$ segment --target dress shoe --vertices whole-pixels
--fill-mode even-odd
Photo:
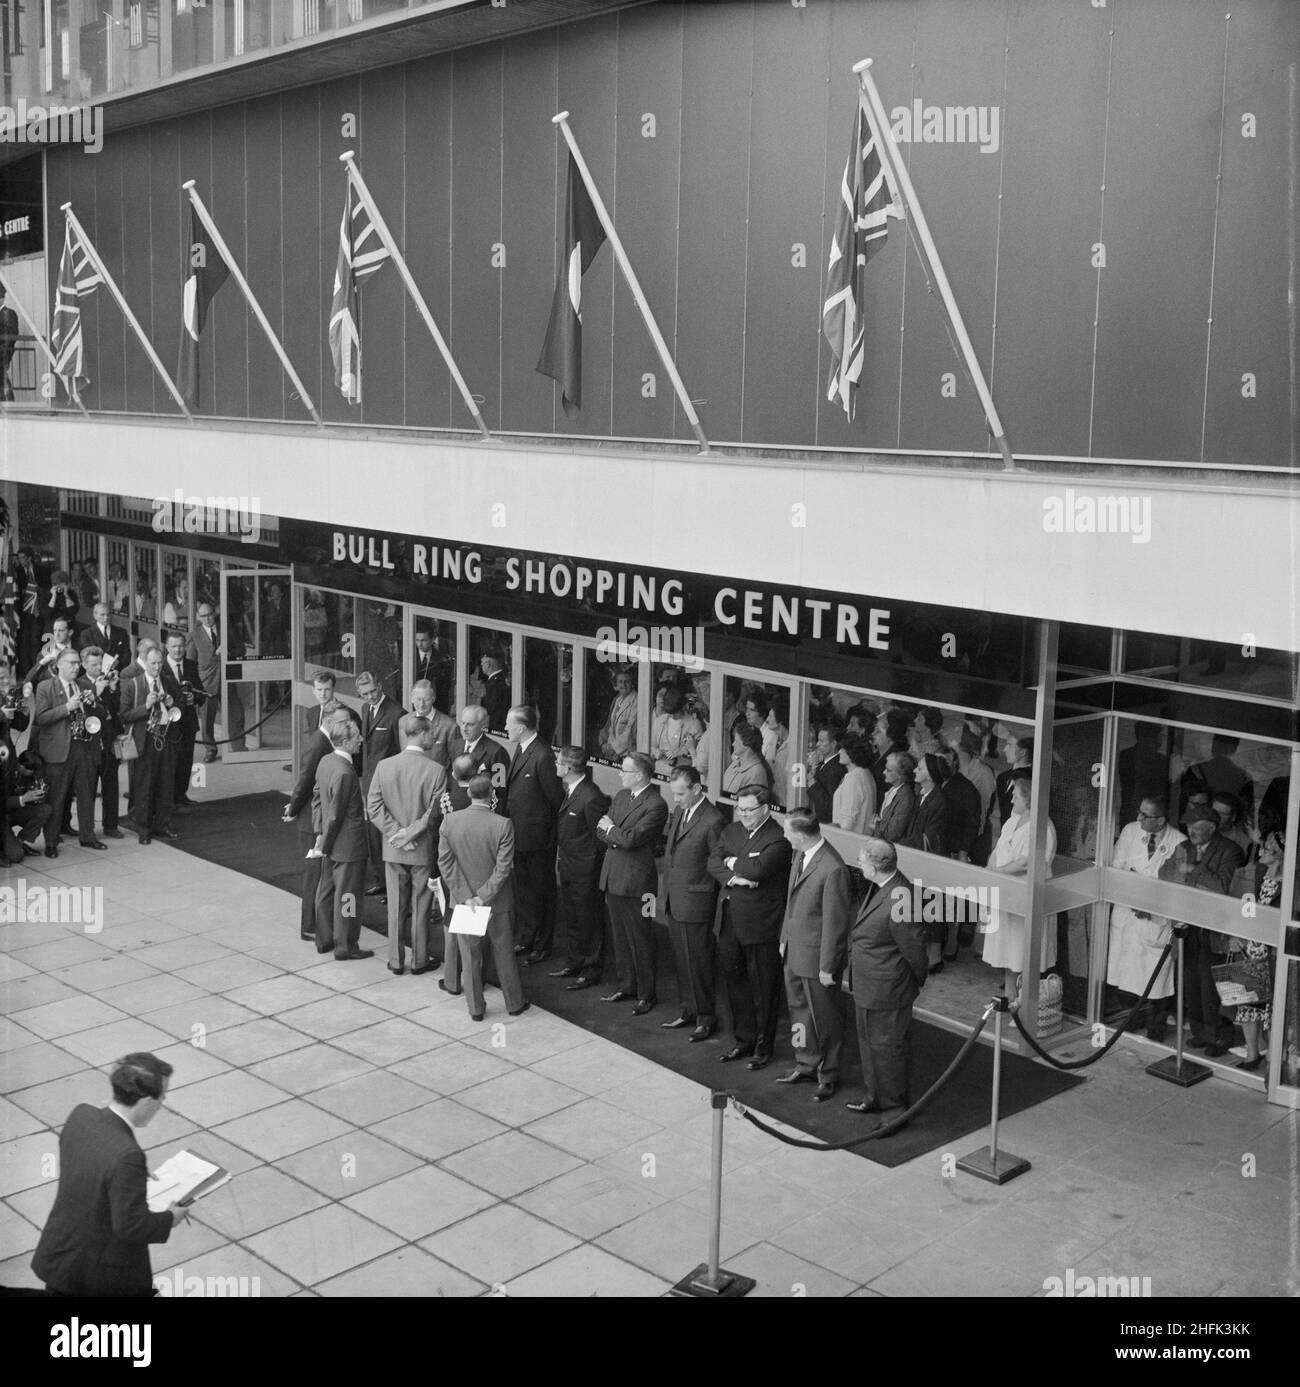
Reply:
[[[615,1003],[635,999],[636,993],[619,990],[611,994],[600,999],[602,1002]]]
[[[354,947],[347,952],[342,954],[335,953],[335,961],[352,961],[371,958],[374,957],[374,950],[365,950],[358,947]]]
[[[386,895],[386,890],[385,886],[375,885],[366,889],[365,894],[368,897],[375,898]]]
[[[1212,1044],[1204,1047],[1204,1053],[1207,1058],[1217,1058],[1221,1057],[1227,1053],[1228,1049],[1227,1045]]]
[[[519,1008],[508,1011],[508,1015],[513,1016],[519,1016],[531,1008],[532,1003],[527,1001]]]
[[[59,854],[58,846],[47,846],[44,851],[45,858],[57,858]]]
[[[83,841],[79,842],[79,846],[91,850],[107,850],[107,844],[97,839],[87,841]]]
[[[785,1085],[792,1085],[802,1083],[816,1083],[816,1076],[796,1069],[789,1073],[776,1079],[774,1083]]]
[[[549,950],[533,949],[527,956],[527,962],[531,964],[543,962],[550,958],[551,954]]]
[[[1264,1055],[1260,1054],[1253,1059],[1243,1059],[1237,1062],[1235,1067],[1240,1070],[1251,1072],[1255,1071],[1264,1062]]]
[[[419,976],[435,970],[439,965],[438,963],[431,961],[419,967],[413,966],[409,969],[412,976]]]
[[[530,951],[530,946],[523,944],[518,944],[514,946],[514,952],[516,956],[524,955]]]
[[[639,1016],[649,1013],[656,1005],[655,1001],[648,1000],[638,1001],[632,1010],[632,1015]]]
[[[455,989],[449,988],[444,980],[440,979],[438,982],[439,989],[451,995],[460,996],[463,989]]]
[[[548,972],[548,976],[554,978],[565,978],[578,976],[581,970],[575,966],[568,966]]]
[[[932,976],[942,973],[945,967],[945,964],[942,960],[929,966],[929,975]]]
[[[211,764],[219,759],[219,753],[214,749],[210,749],[205,754],[203,759],[205,764]]]
[[[813,1096],[813,1102],[822,1102],[834,1096],[836,1089],[836,1084],[833,1082],[820,1082]]]
[[[713,1026],[697,1025],[688,1037],[688,1042],[693,1043],[709,1039],[714,1032]]]
[[[761,1053],[756,1053],[753,1058],[749,1060],[746,1066],[748,1070],[757,1071],[765,1068],[773,1062],[773,1055]]]
[[[754,1053],[752,1049],[736,1045],[724,1053],[719,1057],[721,1062],[731,1062],[750,1058]]]
[[[138,835],[138,842],[142,845],[149,845],[152,841],[152,836],[147,833],[142,833]]]
[[[580,975],[571,983],[567,984],[564,990],[570,991],[579,990],[599,985],[602,980],[596,977],[589,977],[584,975]]]
[[[946,962],[957,962],[960,953],[956,951],[952,953],[943,952],[942,959]]]
[[[180,835],[168,829],[155,830],[153,836],[169,842],[179,840]]]
[[[679,1016],[665,1022],[660,1023],[660,1027],[666,1029],[678,1029],[693,1024],[695,1018],[688,1018],[683,1016]]]
[[[36,844],[20,840],[23,851],[26,856],[33,856],[40,855],[41,850]]]
[[[316,950],[319,954],[328,955],[333,953],[333,943],[324,945],[317,943]]]
[[[316,937],[314,931],[309,932],[300,930],[300,939],[304,941],[313,942],[314,944]]]
[[[1190,1039],[1185,1042],[1185,1049],[1204,1050],[1210,1048],[1213,1042],[1195,1039]]]
[[[389,972],[398,975],[403,975],[406,971],[405,966],[393,967],[391,964],[387,965]]]
[[[863,1102],[845,1102],[845,1108],[853,1112],[860,1114],[880,1113],[882,1111],[879,1105]]]
[[[114,828],[102,829],[102,836],[111,839],[122,839],[124,835],[121,830]]]
[[[1163,1027],[1152,1027],[1146,1029],[1145,1034],[1146,1038],[1153,1041],[1164,1041],[1165,1037],[1165,1031]]]
[[[478,1013],[471,1013],[470,1016],[471,1021],[478,1022],[482,1022],[485,1018],[485,1014],[482,1012]]]
[[[177,812],[186,812],[194,807],[194,802],[187,799],[183,800],[173,800],[173,810]]]
[[[173,802],[174,806],[180,805],[178,806],[192,807],[196,803],[187,796],[174,798]]]

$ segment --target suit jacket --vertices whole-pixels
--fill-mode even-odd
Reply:
[[[383,761],[376,769],[366,801],[366,815],[383,836],[383,861],[408,866],[429,865],[431,852],[431,836],[436,836],[441,820],[439,799],[447,783],[446,769],[422,753],[404,751]],[[396,831],[417,825],[420,831],[408,847],[396,847],[388,841]]]
[[[1244,866],[1244,854],[1239,846],[1216,830],[1204,848],[1201,859],[1191,874],[1184,877],[1177,867],[1181,857],[1189,851],[1194,859],[1196,850],[1189,838],[1159,870],[1159,878],[1177,883],[1225,894],[1229,892],[1233,877],[1238,870]]]
[[[606,851],[599,882],[600,889],[614,895],[631,896],[657,895],[656,851],[668,817],[668,808],[657,787],[650,783],[634,798],[630,790],[623,789],[615,796],[609,814],[615,825],[604,836]]]
[[[913,883],[898,871],[883,885],[870,887],[852,926],[850,948],[850,983],[855,1006],[867,1009],[893,1010],[912,1005],[928,975],[928,960],[921,922],[913,920]]]
[[[770,815],[752,836],[740,822],[733,822],[725,827],[709,858],[709,870],[721,887],[714,933],[720,933],[725,907],[738,941],[743,945],[776,944],[780,937],[785,911],[792,851],[778,821]],[[734,876],[757,882],[755,887],[730,887],[726,884]],[[736,857],[735,870],[726,867],[727,857]]]
[[[882,800],[875,836],[893,843],[901,842],[907,835],[915,814],[917,798],[915,789],[910,783],[902,782],[897,786],[897,793],[886,809]],[[887,787],[886,798],[893,787]]]
[[[314,794],[317,771],[321,760],[332,748],[329,739],[323,732],[317,730],[307,733],[302,745],[302,758],[299,775],[289,800],[288,806],[293,823],[299,832],[316,834],[320,832],[319,803]]]
[[[314,821],[319,823],[319,841],[322,852],[334,862],[366,861],[367,855],[367,841],[365,832],[364,801],[361,784],[350,758],[335,753],[321,757],[316,774],[315,792],[319,808],[313,807]]]
[[[596,824],[610,809],[610,800],[589,778],[577,783],[570,795],[562,801],[557,820],[557,861],[560,879],[597,878],[605,853],[605,844],[596,831]]]
[[[119,695],[121,702],[121,719],[124,727],[131,731],[138,752],[143,753],[147,737],[150,709],[145,705],[149,692],[149,681],[142,672],[128,681],[124,679],[119,683]],[[164,693],[170,696],[175,704],[179,704],[182,692],[174,679],[168,666],[161,666],[159,677]],[[173,745],[179,744],[181,737],[181,721],[168,724],[166,740]]]
[[[215,634],[215,639],[199,624],[190,635],[185,652],[186,658],[193,661],[197,668],[203,687],[209,696],[219,696],[221,689],[221,661],[219,629]]]
[[[453,719],[435,708],[428,720],[433,737],[433,742],[429,752],[430,758],[444,768],[449,768],[452,760],[451,746],[454,739],[459,739],[457,726]],[[403,748],[406,744],[399,730],[399,738]]]
[[[94,623],[80,629],[76,642],[77,650],[83,650],[92,646],[102,649],[106,657],[111,655],[117,657],[115,668],[120,671],[131,662],[130,640],[126,632],[120,628],[112,625],[110,620],[108,636]]]
[[[820,823],[830,822],[832,817],[834,792],[847,773],[847,769],[836,755],[828,760],[821,762],[815,770],[809,784],[809,796],[810,806]]]
[[[982,797],[977,786],[962,773],[956,772],[942,788],[949,808],[948,831],[945,835],[945,848],[949,855],[969,854],[980,834],[983,811]]]
[[[511,757],[507,749],[494,739],[485,734],[475,743],[474,752],[476,773],[487,774],[492,777],[497,799],[495,807],[497,813],[506,816],[508,812],[508,779],[511,766]],[[465,753],[466,743],[457,729],[450,740],[449,750],[451,761]]]
[[[488,731],[501,731],[505,729],[506,716],[511,706],[511,688],[509,676],[503,671],[498,671],[487,679],[481,705],[488,711],[489,717]]]
[[[399,752],[398,724],[406,714],[406,709],[385,695],[376,710],[364,701],[361,710],[362,748],[361,778],[363,791],[368,792],[375,769],[381,760]]]
[[[951,852],[950,833],[950,806],[943,787],[936,785],[924,799],[918,793],[915,798],[915,808],[906,832],[900,839],[893,840],[905,846],[941,855],[947,855]]]
[[[32,1259],[33,1272],[54,1291],[73,1296],[149,1296],[153,1290],[148,1244],[167,1242],[173,1225],[173,1214],[148,1210],[146,1160],[132,1129],[112,1110],[80,1103],[70,1115],[59,1137],[59,1182],[56,1197]]]
[[[816,977],[820,971],[839,976],[845,967],[847,942],[852,915],[848,870],[839,855],[829,842],[824,841],[809,865],[797,875],[793,866],[790,874],[786,908],[781,934],[786,960],[792,972],[801,977]]]
[[[526,749],[519,750],[511,763],[507,778],[507,812],[515,830],[515,851],[522,852],[546,850],[555,846],[556,816],[563,797],[563,787],[558,778],[553,751],[540,736],[535,736]]]
[[[493,915],[508,914],[513,905],[512,873],[515,835],[513,825],[486,807],[472,804],[443,818],[439,835],[438,866],[452,904],[463,904],[476,895],[493,909]]]
[[[181,679],[178,684],[188,682],[194,691],[194,704],[187,705],[181,696],[177,696],[177,705],[182,709],[182,717],[178,725],[183,735],[197,735],[200,723],[198,710],[207,697],[197,665],[195,661],[182,657],[180,662],[181,670]],[[171,664],[164,659],[164,668],[170,672]]]
[[[36,749],[47,764],[61,764],[68,760],[72,740],[71,723],[62,682],[55,677],[43,681],[36,686],[34,694]],[[82,675],[73,682],[84,693],[93,692],[93,685]]]
[[[662,864],[663,874],[657,910],[661,919],[666,916],[683,923],[710,923],[714,920],[719,884],[708,868],[725,826],[724,816],[716,806],[705,799],[697,805],[684,832],[681,826],[685,811],[676,807],[671,812],[667,833],[667,845]]]

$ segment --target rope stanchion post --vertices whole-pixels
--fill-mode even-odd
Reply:
[[[995,1015],[991,1112],[991,1131],[988,1149],[981,1148],[961,1158],[956,1164],[956,1169],[1001,1186],[1032,1168],[1027,1159],[998,1150],[998,1133],[1000,1097],[1003,1015],[1010,1009],[1007,997],[1002,994],[992,999],[990,1006]]]
[[[1147,1066],[1146,1073],[1185,1088],[1190,1087],[1210,1077],[1212,1071],[1209,1066],[1184,1059],[1184,1017],[1185,983],[1184,964],[1185,938],[1188,925],[1177,925],[1174,930],[1176,941],[1176,971],[1175,982],[1176,1004],[1176,1036],[1175,1053]]]
[[[712,1133],[710,1210],[710,1236],[708,1258],[674,1286],[673,1295],[697,1298],[741,1298],[756,1286],[755,1279],[723,1270],[720,1266],[723,1128],[724,1111],[729,1101],[729,1094],[714,1091],[711,1095]]]

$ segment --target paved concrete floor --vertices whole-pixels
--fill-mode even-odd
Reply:
[[[492,989],[485,1023],[470,1022],[463,1000],[440,992],[434,975],[391,977],[382,958],[339,965],[297,939],[297,899],[226,868],[128,838],[99,855],[68,845],[56,863],[39,858],[0,874],[0,893],[62,885],[102,889],[103,929],[35,922],[0,924],[0,1286],[36,1285],[27,1263],[54,1194],[55,1133],[77,1101],[107,1102],[106,1064],[129,1050],[153,1049],[176,1066],[168,1107],[143,1134],[152,1161],[187,1145],[231,1168],[236,1178],[199,1205],[196,1219],[152,1252],[155,1275],[257,1277],[260,1295],[658,1296],[706,1256],[710,1122],[707,1090],[537,1009],[510,1020]],[[1080,1086],[1001,1124],[1003,1147],[1032,1159],[1032,1171],[1001,1189],[952,1171],[953,1159],[987,1142],[987,1131],[890,1170],[851,1154],[791,1150],[727,1113],[722,1251],[725,1266],[755,1278],[761,1296],[1041,1296],[1049,1277],[1150,1276],[1152,1295],[1284,1296],[1300,1294],[1300,1148],[1295,1114],[1217,1078],[1185,1092],[1145,1076],[1146,1051],[1121,1045]]]

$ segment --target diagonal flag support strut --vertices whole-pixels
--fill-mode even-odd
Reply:
[[[368,212],[375,229],[388,252],[413,302],[441,355],[464,401],[484,439],[492,438],[477,403],[470,391],[383,217],[373,199],[355,162],[354,152],[350,150],[338,156],[345,165],[350,182]]]
[[[51,349],[34,321],[25,308],[12,286],[2,267],[0,267],[0,285],[8,299],[12,302],[19,317],[32,335],[52,367],[57,366],[57,361]],[[73,392],[72,397],[82,414],[89,418],[89,413],[80,397],[79,393]]]
[[[635,303],[641,315],[699,445],[700,453],[709,453],[709,444],[696,411],[668,349],[610,217],[567,122],[569,112],[563,111],[552,118],[552,123],[560,127],[589,194],[594,208],[609,241]]]
[[[273,329],[253,292],[196,189],[195,180],[185,181],[182,186],[219,255],[221,256],[281,363],[288,377],[314,421],[320,427],[323,422],[312,400]]]
[[[887,168],[892,170],[891,180],[903,194],[958,341],[960,351],[973,381],[984,412],[989,430],[1002,455],[1004,471],[1021,471],[1016,466],[1008,438],[957,305],[928,225],[905,164],[901,157],[871,72],[873,60],[868,58],[852,66],[867,100],[877,143]]]
[[[105,266],[72,209],[71,201],[61,205],[61,209],[94,266],[117,303],[128,323],[132,328],[159,376],[165,384],[187,421],[193,423],[193,415],[157,354],[110,273]]]

